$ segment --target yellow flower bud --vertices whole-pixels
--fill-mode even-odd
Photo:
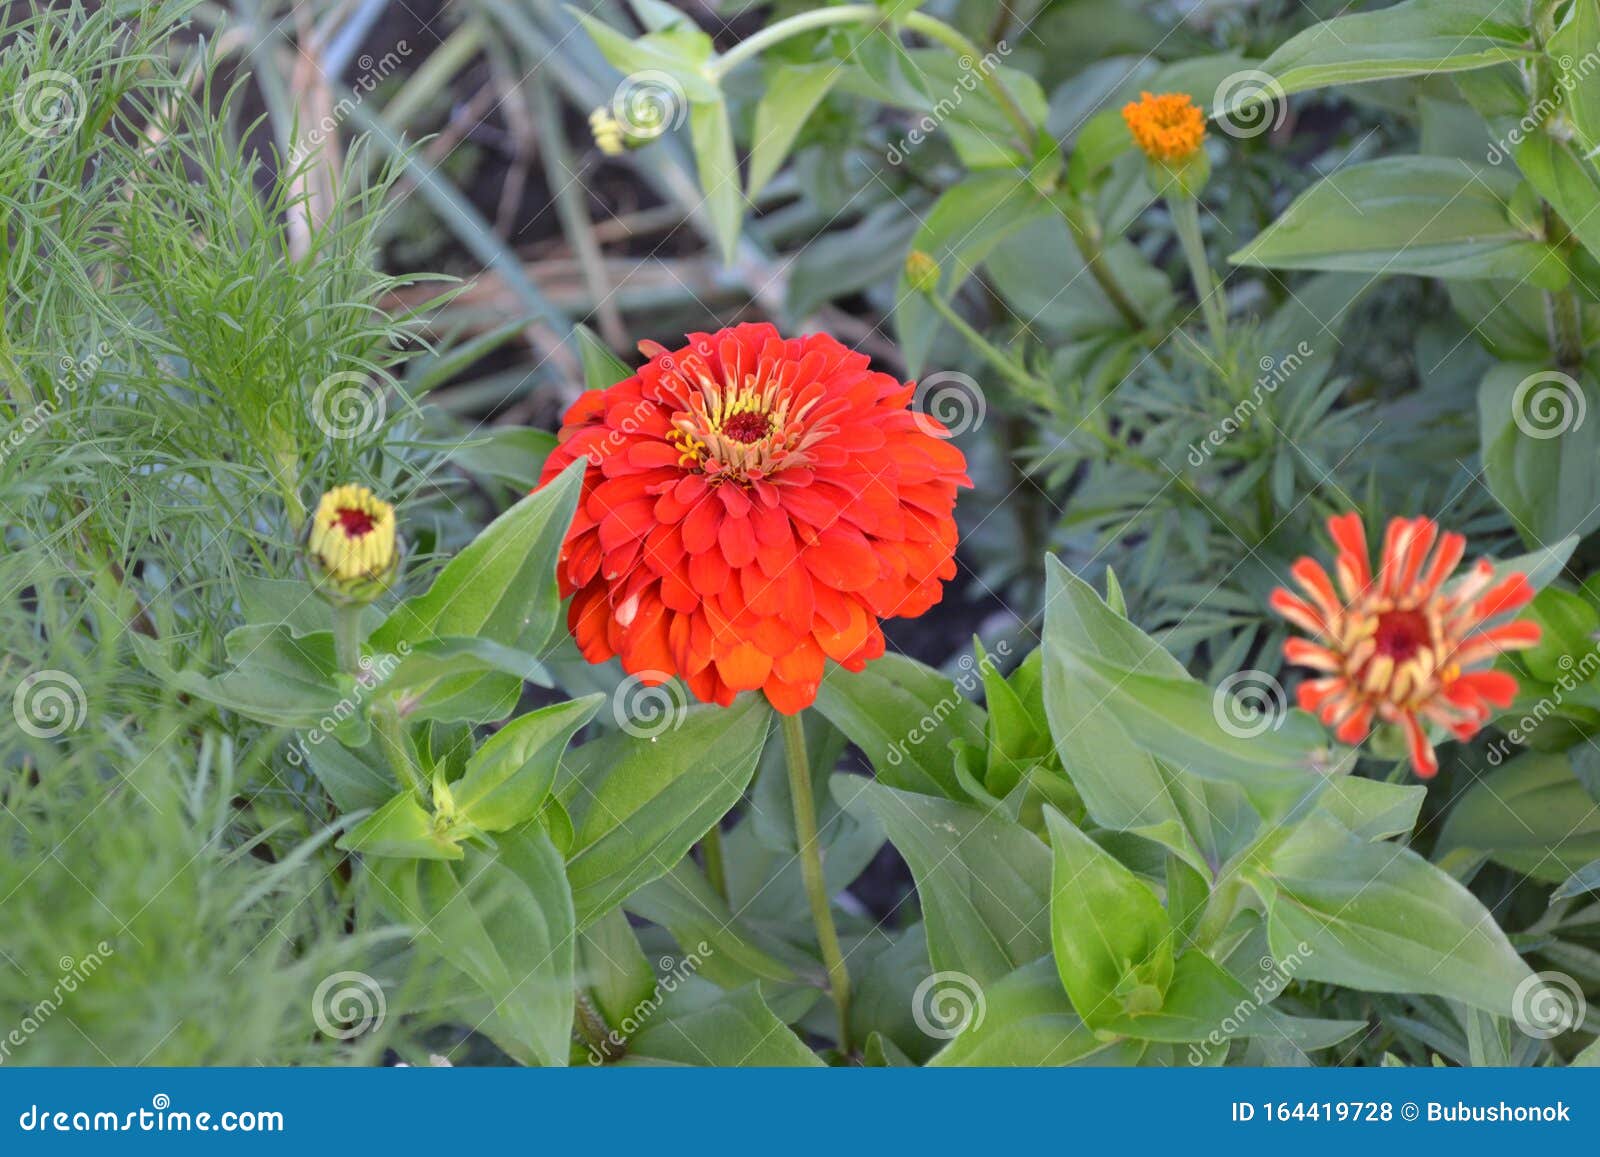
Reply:
[[[909,285],[916,292],[930,295],[936,291],[940,280],[941,272],[938,262],[930,255],[920,250],[912,250],[905,261],[905,274]]]
[[[370,602],[385,590],[396,573],[399,555],[393,506],[379,499],[366,487],[348,484],[329,490],[320,500],[309,532],[308,553],[313,568],[324,580],[323,589],[338,601]]]
[[[593,139],[601,152],[608,156],[622,155],[628,143],[624,128],[604,105],[593,110],[589,119]]]

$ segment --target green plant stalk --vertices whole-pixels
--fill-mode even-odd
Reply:
[[[1215,352],[1219,360],[1224,358],[1226,347],[1226,314],[1222,304],[1221,292],[1216,282],[1205,250],[1195,198],[1180,191],[1167,196],[1169,211],[1189,268],[1191,278]]]
[[[1056,401],[1047,384],[1028,372],[1026,368],[992,344],[968,322],[945,300],[935,292],[926,295],[934,310],[987,362],[997,370],[1031,402],[1051,411],[1057,411]]]
[[[362,652],[362,630],[361,623],[364,607],[360,605],[335,605],[332,609],[336,662],[340,671],[348,675],[359,676],[362,671],[360,663]]]
[[[714,824],[701,841],[701,846],[707,878],[717,895],[724,901],[728,901],[728,892],[725,859],[719,820],[719,824]]]
[[[798,852],[812,917],[828,978],[830,993],[837,1010],[840,1024],[838,1042],[839,1050],[847,1056],[851,1050],[849,1024],[850,981],[831,911],[830,899],[823,870],[809,760],[804,736],[802,714],[781,716],[787,771],[794,813]]]
[[[1138,333],[1145,328],[1145,320],[1122,288],[1106,261],[1103,244],[1103,232],[1089,207],[1075,198],[1068,200],[1052,198],[1068,227],[1080,257],[1102,291],[1133,332]]]
[[[586,993],[580,989],[575,993],[574,1014],[574,1030],[589,1048],[607,1061],[618,1059],[622,1054],[610,1039],[611,1030],[599,1012],[594,1007]]]
[[[371,711],[371,722],[379,744],[403,788],[409,789],[419,801],[427,806],[429,798],[420,772],[414,763],[401,717],[393,704],[377,704]]]

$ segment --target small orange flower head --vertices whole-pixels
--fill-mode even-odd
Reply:
[[[1157,93],[1141,92],[1141,100],[1124,105],[1122,115],[1137,145],[1153,161],[1171,165],[1181,164],[1195,156],[1200,150],[1205,137],[1205,120],[1202,112],[1187,93]]]
[[[614,387],[583,394],[566,414],[559,444],[542,469],[541,487],[582,456],[588,459],[581,500],[557,565],[562,594],[572,596],[567,623],[584,657],[597,664],[619,654],[625,670],[651,685],[679,675],[697,699],[728,705],[739,691],[761,690],[779,711],[791,715],[815,700],[828,658],[855,672],[886,649],[880,619],[918,616],[938,601],[955,568],[957,486],[969,485],[964,457],[937,419],[910,409],[915,387],[869,368],[869,359],[824,334],[786,340],[769,324],[750,324],[694,335],[678,350],[641,342],[648,362]]]
[[[1395,518],[1389,522],[1377,573],[1372,572],[1365,529],[1358,513],[1330,518],[1327,526],[1338,548],[1335,567],[1337,586],[1318,561],[1301,557],[1290,570],[1305,597],[1280,587],[1271,596],[1271,608],[1314,638],[1290,638],[1283,649],[1287,660],[1322,673],[1298,686],[1299,705],[1336,729],[1338,741],[1354,745],[1366,740],[1375,719],[1403,729],[1412,766],[1421,779],[1435,776],[1439,766],[1424,725],[1433,722],[1463,741],[1472,737],[1489,719],[1490,707],[1508,708],[1519,687],[1512,674],[1483,668],[1500,652],[1531,647],[1540,640],[1540,626],[1528,620],[1506,620],[1506,616],[1530,602],[1535,594],[1525,575],[1515,572],[1495,583],[1493,566],[1483,558],[1459,581],[1445,585],[1463,558],[1466,540],[1459,533],[1441,533],[1431,518]]]

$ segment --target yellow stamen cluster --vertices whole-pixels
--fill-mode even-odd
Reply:
[[[606,156],[617,156],[623,153],[627,145],[627,137],[622,125],[604,105],[593,110],[589,118],[592,135],[597,146]]]
[[[347,484],[328,491],[319,502],[310,531],[308,546],[311,557],[327,577],[338,583],[381,581],[391,574],[397,561],[396,524],[393,507],[374,496],[371,490],[359,485]]]
[[[746,481],[767,477],[802,458],[805,450],[822,432],[808,429],[805,421],[820,398],[812,398],[797,405],[789,389],[777,379],[763,380],[755,374],[746,374],[741,383],[730,378],[720,382],[701,372],[690,379],[698,388],[691,389],[690,408],[674,415],[668,439],[681,450],[680,465],[698,467],[712,475]]]
[[[1198,152],[1205,138],[1205,121],[1203,113],[1186,93],[1155,94],[1143,92],[1139,101],[1127,104],[1122,110],[1123,117],[1138,147],[1152,160],[1169,163],[1185,161]]]

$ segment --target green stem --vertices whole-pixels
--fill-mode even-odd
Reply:
[[[1105,259],[1102,230],[1091,209],[1079,201],[1059,198],[1052,199],[1069,228],[1076,247],[1085,265],[1107,298],[1133,332],[1138,333],[1144,329],[1145,321],[1137,308],[1121,287]]]
[[[362,672],[360,661],[362,656],[362,628],[361,621],[364,607],[360,605],[338,605],[333,608],[333,630],[336,660],[341,672],[358,677]]]
[[[414,761],[401,717],[393,704],[381,703],[374,706],[371,712],[371,720],[378,743],[394,771],[401,786],[411,791],[418,800],[426,805],[429,799],[421,773]]]
[[[1168,196],[1168,204],[1176,232],[1187,261],[1192,281],[1217,358],[1221,361],[1225,357],[1226,317],[1220,290],[1215,281],[1204,246],[1196,200],[1184,192],[1175,192]]]
[[[1047,409],[1055,409],[1055,400],[1047,384],[1028,372],[1026,368],[992,344],[968,322],[945,300],[935,292],[926,295],[931,306],[973,349],[998,371],[1030,401]]]
[[[704,858],[705,869],[709,882],[719,897],[727,902],[728,894],[725,860],[719,821],[706,834],[701,841],[701,848]]]
[[[850,981],[832,915],[829,895],[823,871],[810,769],[801,714],[781,716],[786,761],[794,814],[798,850],[804,883],[833,1001],[837,1009],[840,1025],[838,1043],[841,1053],[848,1055],[851,1050],[849,1028]]]
[[[590,1001],[587,993],[580,989],[575,993],[574,1016],[574,1029],[591,1051],[609,1062],[623,1055],[625,1049],[619,1049],[610,1038],[611,1029]]]
[[[766,49],[789,38],[814,29],[839,24],[856,23],[880,19],[884,14],[875,4],[858,4],[829,8],[812,9],[781,20],[748,37],[706,66],[706,72],[712,81],[718,81],[741,64],[757,56]]]
[[[920,33],[952,50],[959,57],[968,55],[981,75],[985,85],[1004,111],[1018,133],[1025,154],[1032,154],[1042,132],[1031,121],[1026,112],[998,76],[997,69],[980,67],[986,55],[981,48],[955,28],[923,12],[915,11],[903,17],[907,30]]]

